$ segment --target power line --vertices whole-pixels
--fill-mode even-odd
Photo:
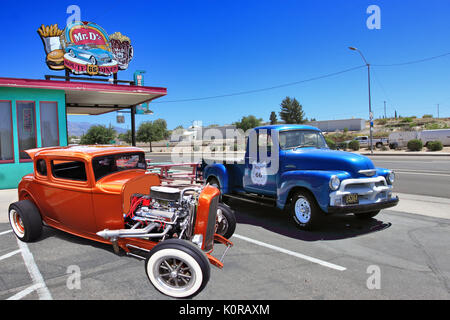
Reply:
[[[151,102],[154,104],[172,103],[183,102],[188,102],[206,100],[228,97],[237,96],[261,92],[272,90],[280,88],[287,87],[318,80],[338,75],[349,72],[366,67],[366,65],[361,65],[356,67],[355,67],[311,78],[293,82],[278,85],[269,87],[251,90],[237,92],[225,94],[210,96],[191,98],[172,100],[163,101],[159,101]],[[387,64],[371,64],[371,66],[376,67],[390,67],[401,66],[420,63],[429,61],[444,57],[450,55],[450,52],[448,52],[443,54],[435,56],[422,59],[405,62],[401,63]],[[378,84],[381,88],[387,98],[387,94],[384,88],[381,84],[379,80],[375,77]]]
[[[164,101],[159,101],[153,102],[154,104],[159,103],[166,103],[185,102],[205,100],[234,96],[250,94],[260,92],[272,90],[284,87],[292,86],[304,83],[322,79],[334,76],[352,71],[366,67],[366,65],[361,65],[359,66],[343,70],[336,72],[323,75],[303,80],[292,82],[264,88],[251,90],[232,93],[213,96],[194,98],[183,99]]]
[[[450,52],[448,52],[443,54],[435,56],[422,59],[405,62],[401,63],[387,64],[371,64],[371,66],[382,67],[386,67],[401,66],[419,63],[425,62],[440,58],[450,55]]]

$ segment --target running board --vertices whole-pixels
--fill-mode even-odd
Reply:
[[[225,197],[233,199],[240,200],[246,202],[260,205],[272,208],[276,208],[276,201],[275,199],[271,200],[270,198],[262,198],[250,196],[243,196],[232,194],[223,194],[222,197]]]

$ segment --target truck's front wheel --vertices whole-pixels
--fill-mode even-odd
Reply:
[[[304,230],[310,230],[314,228],[318,223],[321,215],[321,211],[316,202],[314,198],[307,192],[303,191],[299,191],[294,194],[291,201],[290,206],[290,214],[297,227]]]

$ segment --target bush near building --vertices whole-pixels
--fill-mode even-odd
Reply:
[[[327,137],[325,137],[326,142],[329,148],[333,150],[336,150],[336,145],[335,141]]]
[[[411,151],[421,151],[423,147],[423,144],[421,140],[417,139],[413,139],[409,141],[408,141],[407,145],[407,149]]]
[[[353,140],[349,142],[348,145],[349,148],[354,151],[358,151],[360,148],[360,146],[359,141],[355,140]]]
[[[443,145],[441,141],[429,141],[426,145],[427,149],[430,151],[439,151],[443,149]]]

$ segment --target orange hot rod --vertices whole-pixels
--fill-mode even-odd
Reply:
[[[165,295],[178,298],[195,297],[206,285],[210,276],[210,263],[222,269],[225,252],[233,245],[228,239],[234,230],[235,219],[226,219],[230,214],[219,202],[220,190],[211,186],[194,186],[182,189],[163,186],[157,174],[147,172],[144,151],[134,147],[70,146],[26,150],[34,162],[34,173],[24,176],[18,186],[19,201],[11,204],[9,208],[9,221],[16,236],[23,241],[34,241],[40,237],[44,224],[87,239],[112,244],[116,253],[122,250],[128,255],[145,259],[145,270],[148,278],[154,287]],[[226,245],[222,258],[218,259],[211,255],[215,242]],[[224,230],[224,220],[226,232],[218,235],[217,230]]]

